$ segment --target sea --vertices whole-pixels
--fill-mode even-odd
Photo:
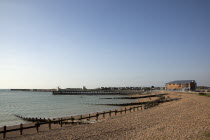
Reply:
[[[104,104],[109,104],[128,103],[134,101],[130,99],[100,99],[103,98],[123,97],[120,95],[96,95],[92,96],[84,95],[52,95],[52,92],[44,92],[22,91],[16,91],[4,90],[0,90],[0,127],[5,126],[17,125],[21,123],[30,123],[16,117],[15,115],[23,116],[24,117],[51,118],[64,117],[84,114],[109,110],[120,108],[117,106],[109,106]]]

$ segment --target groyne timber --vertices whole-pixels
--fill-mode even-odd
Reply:
[[[164,94],[160,94],[148,95],[144,96],[130,97],[120,97],[106,98],[99,98],[102,99],[134,99],[147,98],[156,97],[160,97],[168,94],[166,93],[162,93]]]

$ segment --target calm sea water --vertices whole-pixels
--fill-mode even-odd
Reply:
[[[14,116],[15,115],[20,115],[26,117],[48,118],[52,118],[69,116],[83,114],[100,111],[109,110],[117,108],[116,106],[96,105],[94,104],[98,104],[121,103],[126,103],[134,101],[132,100],[127,100],[101,99],[99,98],[112,97],[116,97],[118,96],[104,95],[95,96],[75,95],[54,95],[53,96],[51,92],[40,92],[12,91],[8,91],[4,90],[6,91],[0,91],[0,126],[9,125],[14,125],[22,123],[26,123],[26,122]]]

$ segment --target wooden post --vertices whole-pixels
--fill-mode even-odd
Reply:
[[[49,129],[51,129],[51,121],[52,120],[48,119],[49,123]]]
[[[82,115],[80,115],[80,120],[82,120]]]
[[[6,138],[6,126],[4,126],[4,129],[3,138]]]
[[[130,113],[131,111],[131,106],[130,108]]]
[[[98,111],[96,114],[96,121],[97,121],[99,116]]]
[[[141,105],[141,110],[143,110],[143,105]]]
[[[89,113],[89,122],[91,117]]]
[[[73,124],[74,123],[74,119],[71,115],[71,123]]]
[[[111,111],[110,109],[109,115],[111,118]]]
[[[63,123],[62,119],[61,117],[60,122],[61,128],[62,126],[62,121]]]
[[[39,122],[37,122],[36,125],[36,130],[38,133],[39,129]]]
[[[139,111],[139,106],[137,106],[137,110]]]
[[[105,110],[103,113],[103,118],[105,118]]]
[[[126,113],[126,106],[125,108],[125,115]]]
[[[115,111],[115,117],[117,113],[117,112],[116,108]]]
[[[21,122],[20,127],[20,135],[24,134],[23,133],[23,124]]]

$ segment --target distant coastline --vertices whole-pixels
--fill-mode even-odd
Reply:
[[[40,92],[52,92],[57,90],[55,89],[9,89],[12,91],[27,91]]]

